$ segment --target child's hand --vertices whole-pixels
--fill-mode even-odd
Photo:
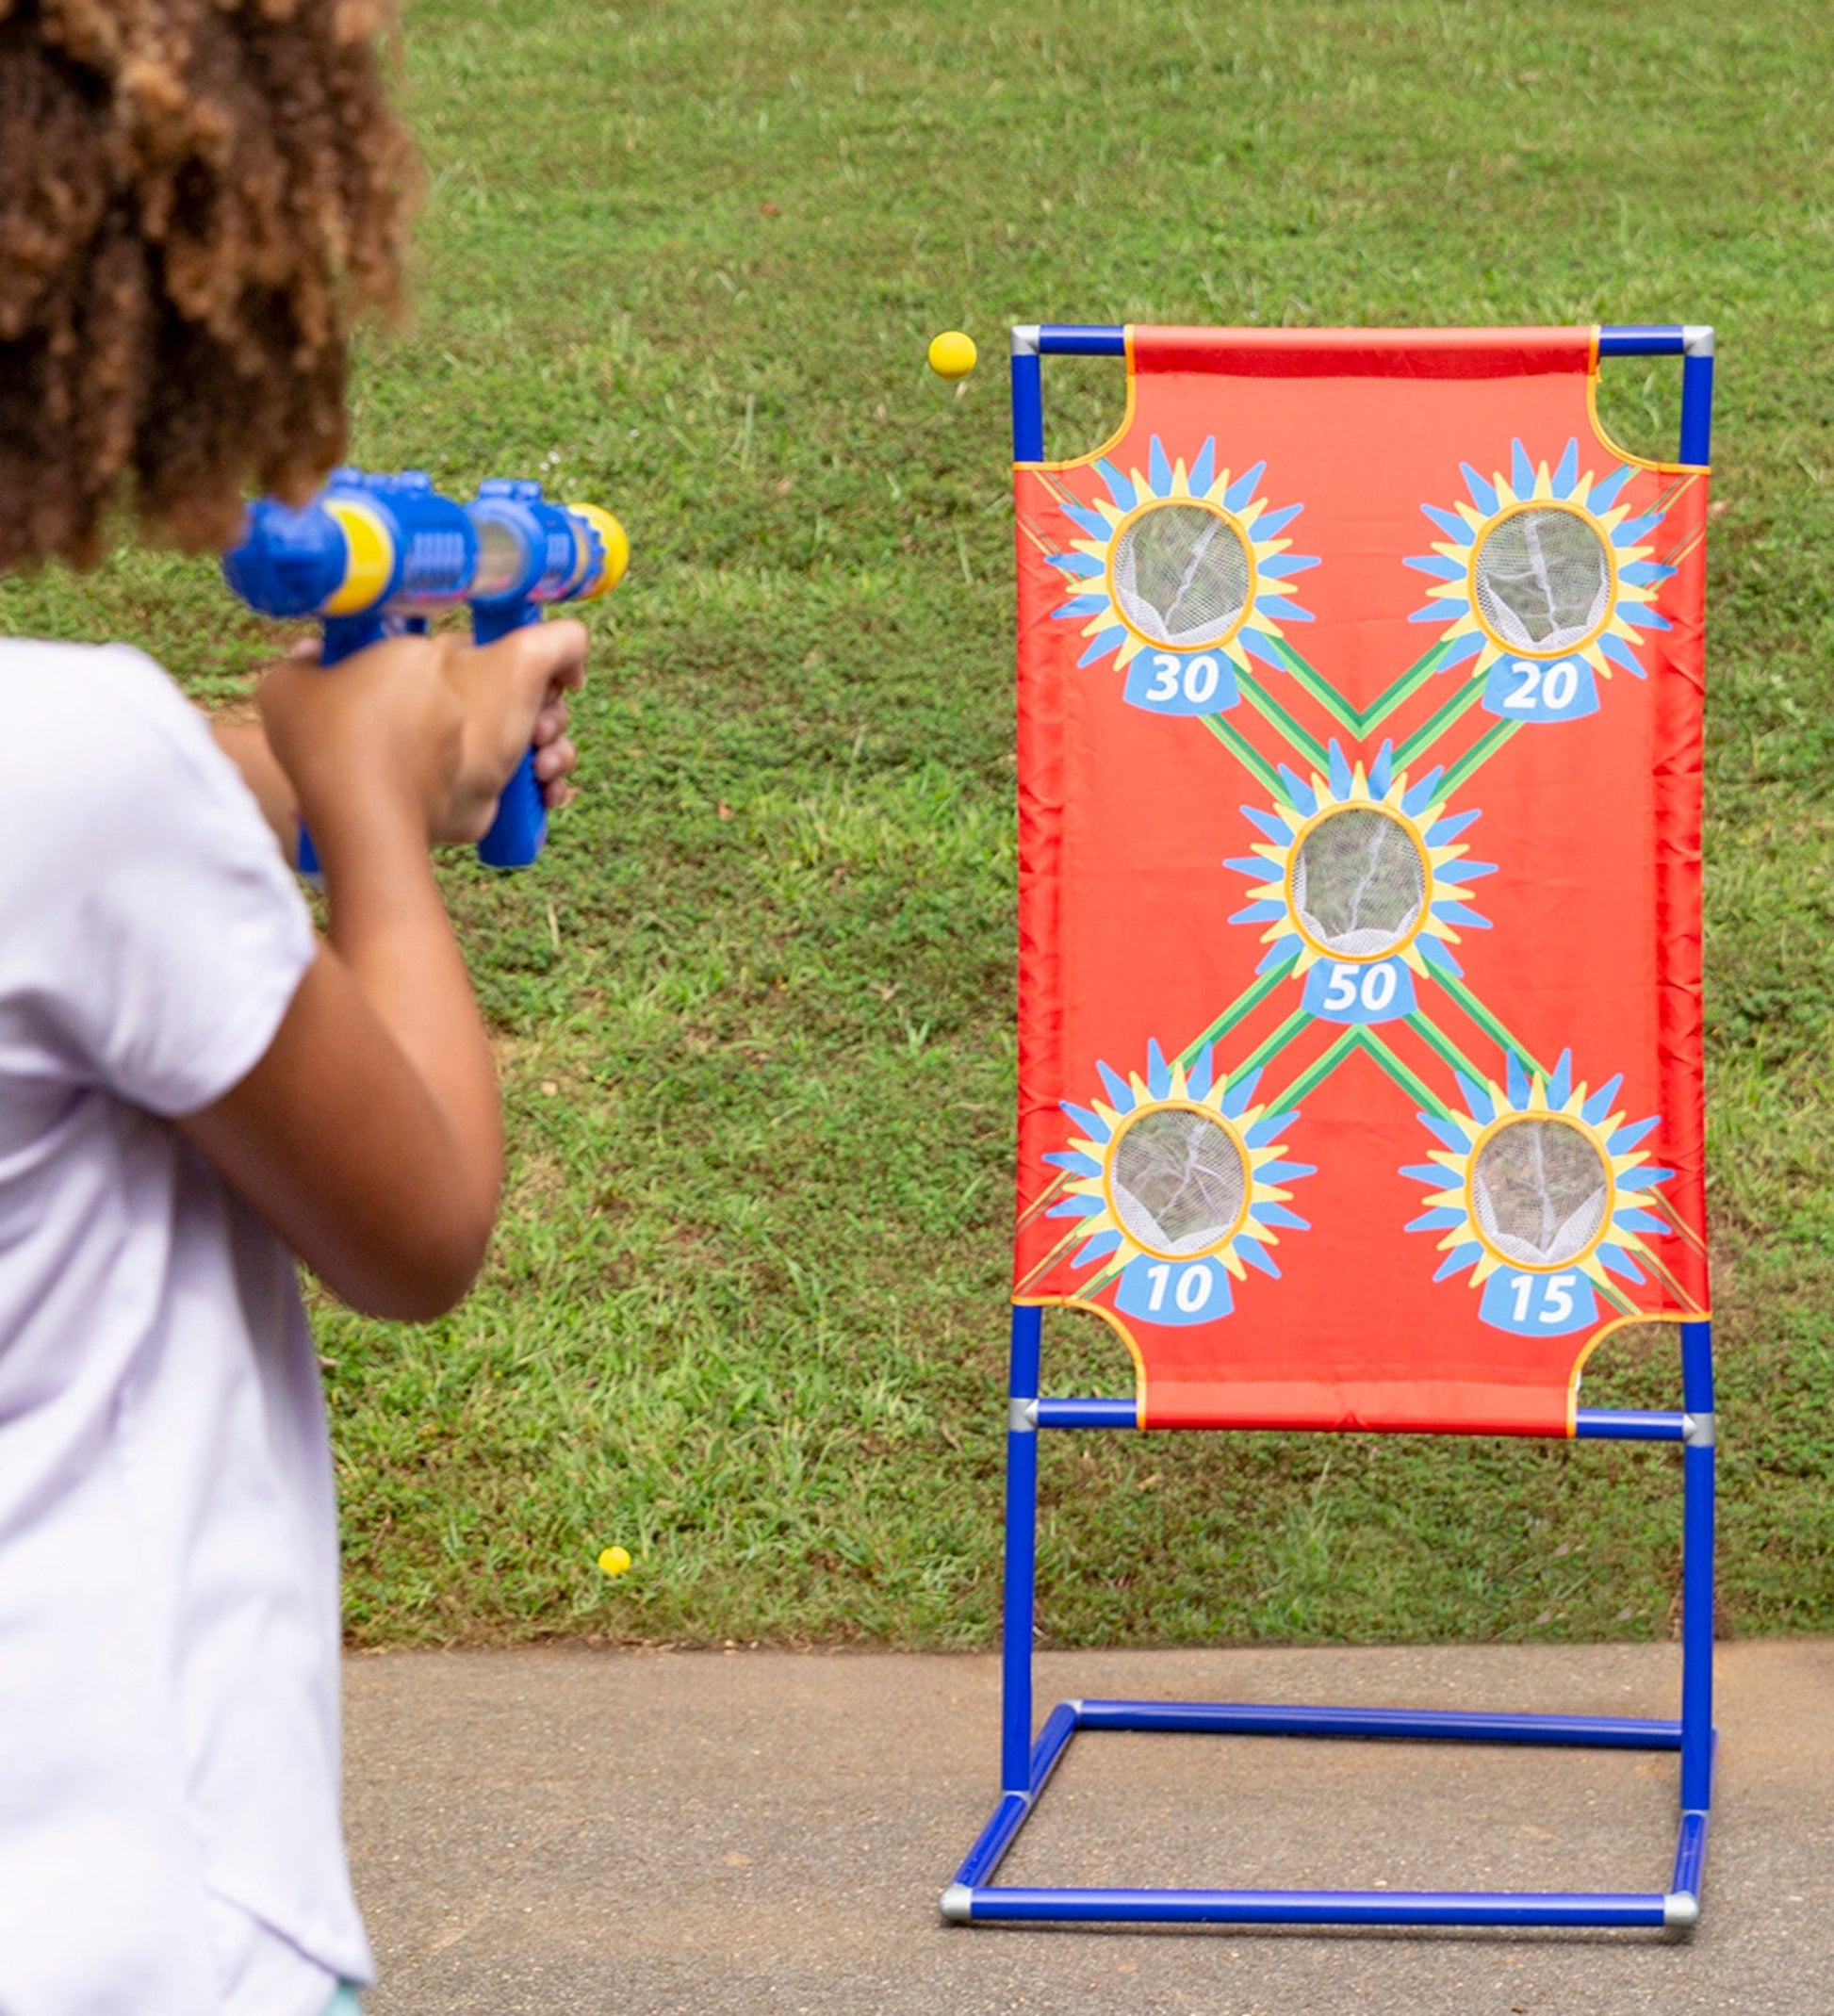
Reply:
[[[321,850],[348,828],[412,821],[423,842],[474,842],[489,829],[501,790],[532,743],[537,746],[536,770],[550,807],[566,801],[577,755],[568,738],[566,693],[581,684],[586,633],[578,622],[557,621],[527,626],[481,649],[450,635],[393,638],[356,654],[327,674],[303,653],[273,666],[259,688],[258,702],[273,752],[294,785],[301,810]]]

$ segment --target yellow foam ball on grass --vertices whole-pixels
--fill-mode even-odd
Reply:
[[[627,1572],[632,1565],[632,1558],[627,1549],[618,1546],[613,1546],[602,1549],[598,1558],[598,1566],[609,1577],[618,1577]]]
[[[961,331],[947,331],[934,337],[928,348],[928,363],[933,371],[945,380],[959,380],[974,370],[977,360],[977,349],[972,338]]]

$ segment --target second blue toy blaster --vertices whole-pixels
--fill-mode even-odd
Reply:
[[[431,615],[469,603],[476,641],[486,644],[540,616],[547,603],[595,598],[614,588],[628,564],[628,541],[615,517],[597,505],[551,503],[535,481],[486,480],[472,501],[463,505],[437,493],[422,471],[383,476],[342,467],[314,500],[298,510],[267,499],[250,506],[241,539],[222,561],[228,583],[253,609],[275,618],[319,617],[323,624],[322,662],[327,667],[391,633],[424,629]],[[533,862],[546,840],[546,812],[531,750],[504,790],[495,823],[477,849],[481,860],[492,867],[516,868]],[[318,869],[309,836],[302,831],[299,866],[309,875]]]

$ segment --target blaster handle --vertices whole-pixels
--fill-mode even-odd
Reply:
[[[477,846],[478,857],[484,865],[502,871],[532,865],[543,849],[549,828],[542,787],[534,772],[534,751],[528,750],[503,790],[492,827]],[[473,604],[475,644],[491,644],[514,630],[542,619],[540,606],[529,600],[506,605]]]

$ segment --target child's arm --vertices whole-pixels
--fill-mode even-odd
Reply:
[[[452,1306],[472,1282],[494,1222],[503,1170],[498,1088],[488,1042],[428,860],[429,841],[475,839],[488,827],[498,792],[529,745],[533,722],[581,679],[585,637],[580,625],[558,621],[527,628],[481,651],[448,640],[398,639],[357,655],[329,675],[304,663],[283,662],[264,680],[259,699],[272,754],[312,831],[326,878],[331,937],[303,978],[266,1056],[230,1093],[179,1123],[241,1194],[342,1300],[369,1314],[423,1320]]]

